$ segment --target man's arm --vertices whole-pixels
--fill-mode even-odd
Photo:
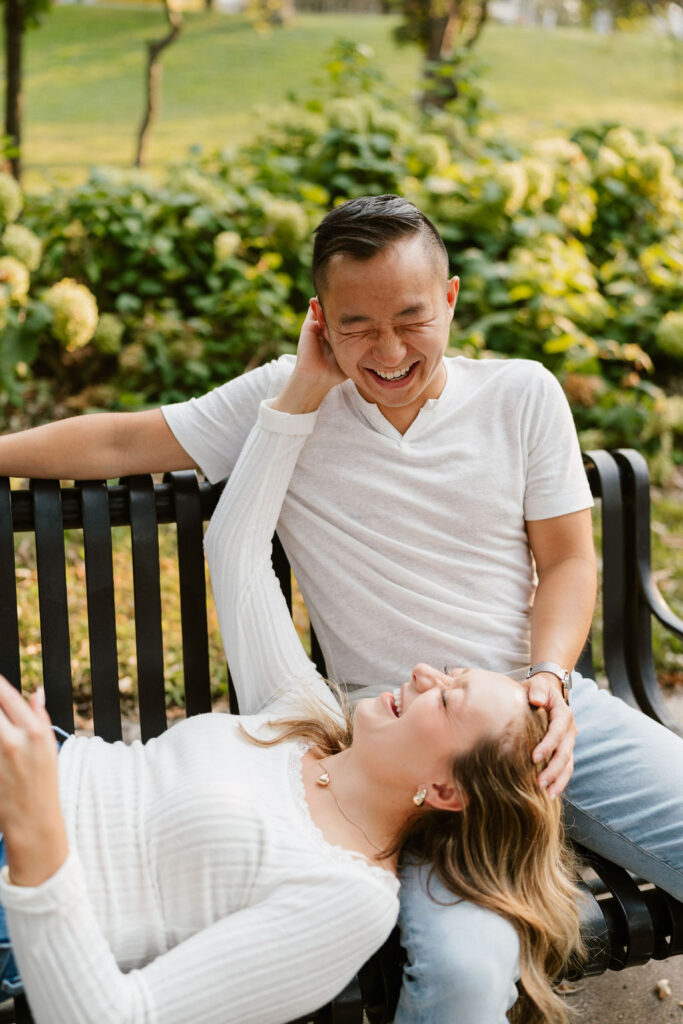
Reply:
[[[0,437],[0,476],[76,479],[106,479],[133,474],[198,468],[176,439],[168,426],[161,409],[132,413],[100,413],[80,416]]]
[[[573,669],[583,647],[591,624],[596,592],[596,567],[590,509],[561,516],[526,523],[527,533],[539,580],[531,616],[531,662],[552,661],[569,670]],[[547,706],[550,712],[550,726],[545,738],[533,753],[536,761],[552,755],[551,761],[539,777],[539,782],[547,787],[551,797],[560,794],[569,780],[573,767],[573,750],[576,728],[571,713],[562,699],[558,680],[553,674],[539,673],[528,682],[531,703]]]

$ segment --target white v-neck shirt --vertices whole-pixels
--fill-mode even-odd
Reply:
[[[325,657],[328,676],[346,685],[354,698],[373,696],[404,681],[417,662],[482,667],[519,676],[529,664],[531,608],[536,582],[524,521],[551,518],[591,507],[592,501],[568,404],[557,380],[539,363],[523,360],[473,360],[460,357],[445,360],[448,378],[439,398],[428,400],[409,429],[401,436],[375,405],[364,400],[350,380],[332,390],[321,405],[316,425],[294,470],[277,529],[300,585]],[[163,413],[176,438],[212,482],[230,474],[263,399],[277,396],[294,366],[294,357],[285,356],[223,385],[199,399],[164,407]]]

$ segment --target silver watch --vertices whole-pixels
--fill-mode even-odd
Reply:
[[[571,673],[556,663],[549,661],[542,661],[530,666],[525,677],[527,680],[536,674],[543,672],[547,672],[555,675],[559,679],[562,689],[562,695],[567,704],[569,704],[569,697],[572,686],[572,680]]]

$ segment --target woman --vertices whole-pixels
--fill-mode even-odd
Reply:
[[[529,707],[522,685],[495,673],[460,668],[449,673],[420,664],[395,691],[360,703],[351,722],[301,649],[270,564],[270,541],[292,471],[326,393],[342,378],[336,363],[305,331],[295,370],[279,398],[264,405],[205,536],[221,627],[244,717],[204,715],[189,720],[143,746],[71,737],[58,755],[48,716],[35,695],[27,704],[7,683],[0,685],[0,821],[8,860],[0,884],[14,955],[37,1024],[236,1022],[284,1022],[313,1010],[335,995],[388,934],[397,918],[398,864],[403,855],[429,861],[450,890],[506,915],[519,931],[526,1020],[561,1020],[564,1014],[547,981],[580,944],[573,889],[560,834],[559,809],[536,784],[530,754],[545,732],[544,712]]]

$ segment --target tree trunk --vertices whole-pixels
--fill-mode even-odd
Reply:
[[[441,57],[444,37],[449,20],[449,15],[442,16],[429,17],[429,27],[428,31],[429,35],[426,56],[426,60],[430,62],[437,62]]]
[[[294,0],[281,0],[278,8],[273,18],[273,23],[278,25],[285,26],[289,25],[293,22],[295,15],[295,4]]]
[[[152,126],[158,114],[160,103],[162,73],[163,69],[160,60],[160,55],[165,48],[175,41],[182,29],[183,25],[182,14],[172,10],[169,4],[169,0],[163,0],[165,13],[169,26],[169,32],[162,38],[156,41],[148,41],[147,46],[146,91],[146,107],[139,130],[134,166],[142,167],[145,161],[148,141]]]
[[[454,0],[450,5],[447,19],[443,34],[439,59],[446,59],[451,56],[456,44],[456,38],[462,31],[466,16],[467,4],[461,2],[461,0]]]
[[[420,98],[421,108],[436,107],[443,108],[457,96],[457,86],[454,82],[440,74],[438,65],[450,56],[454,44],[454,40],[461,28],[462,9],[462,0],[451,0],[446,14],[438,17],[430,17],[429,22],[429,37],[425,60],[426,66],[423,72],[423,91]]]
[[[469,36],[464,45],[469,49],[472,48],[478,39],[481,32],[488,18],[488,0],[481,0],[477,10],[477,17]]]
[[[18,152],[10,158],[11,172],[18,182],[21,176],[21,160],[20,147],[21,141],[22,81],[21,66],[24,19],[23,0],[5,0],[5,40],[6,62],[6,90],[5,133],[10,137],[12,145]]]

